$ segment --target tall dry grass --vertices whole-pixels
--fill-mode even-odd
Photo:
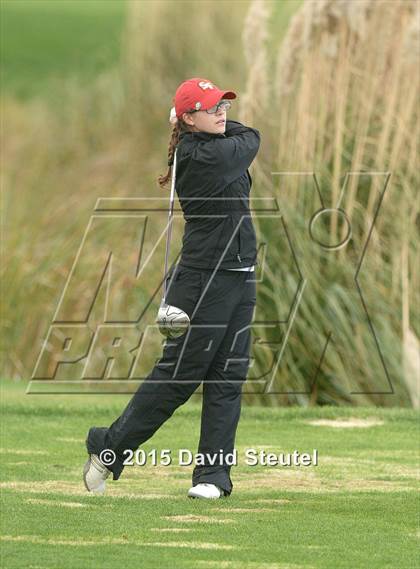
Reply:
[[[248,30],[243,37],[255,42],[253,62],[249,66],[247,101],[258,98],[258,91],[252,78],[261,74],[266,77],[269,94],[260,100],[270,102],[246,115],[253,124],[269,124],[264,131],[265,144],[255,166],[259,178],[258,193],[277,196],[285,225],[258,218],[259,231],[269,250],[262,269],[257,321],[278,313],[282,320],[273,336],[275,341],[256,350],[259,372],[272,369],[280,352],[281,360],[272,390],[283,393],[268,400],[307,403],[341,403],[393,405],[419,405],[418,386],[420,371],[418,355],[418,276],[416,260],[418,256],[418,171],[417,167],[419,60],[419,3],[412,1],[348,0],[307,0],[291,21],[287,35],[279,46],[275,69],[267,71],[265,63],[267,56],[263,43],[265,18],[261,16],[271,3],[255,0],[248,12],[261,17],[248,19]],[[309,220],[321,207],[342,208],[350,220],[352,234],[348,244],[336,250],[329,250],[318,245],[309,234]],[[349,228],[342,215],[331,213],[320,218],[314,227],[317,239],[328,246],[341,242]],[[288,311],[298,291],[303,294],[293,319]],[[292,249],[296,255],[301,275],[292,260]],[[256,20],[262,28],[255,33]],[[272,175],[267,177],[269,163]]]

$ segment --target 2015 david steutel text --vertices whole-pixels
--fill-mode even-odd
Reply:
[[[288,467],[297,466],[318,466],[318,450],[314,449],[310,452],[301,452],[297,450],[286,453],[280,453],[268,452],[262,449],[252,448],[246,448],[243,454],[243,464],[250,466],[255,466],[259,465],[266,466]],[[238,465],[238,450],[235,449],[230,453],[223,454],[223,450],[217,453],[194,453],[188,449],[179,449],[174,453],[178,459],[176,464],[180,466],[201,465],[220,465],[224,464],[234,466]],[[131,449],[126,449],[121,453],[125,457],[123,463],[126,466],[134,465],[141,466],[149,465],[156,466],[168,466],[174,463],[173,454],[171,449],[153,449],[147,452],[141,448],[134,451]],[[100,455],[101,461],[106,465],[112,465],[116,459],[116,453],[110,449],[105,449]]]

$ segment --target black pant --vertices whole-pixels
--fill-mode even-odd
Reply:
[[[108,427],[91,427],[86,442],[88,453],[99,454],[104,449],[112,449],[116,454],[116,462],[108,468],[113,471],[113,479],[118,480],[124,467],[122,463],[127,456],[122,454],[125,449],[135,450],[144,442],[148,440],[179,406],[186,402],[203,380],[203,393],[200,438],[198,452],[225,456],[233,451],[236,432],[241,410],[242,386],[248,373],[251,338],[250,326],[256,302],[255,272],[220,270],[214,273],[212,269],[198,269],[177,265],[167,276],[167,303],[179,307],[189,315],[191,324],[186,333],[174,340],[166,339],[162,356],[132,398],[119,418]],[[193,485],[204,482],[216,484],[230,495],[233,486],[230,476],[231,467],[218,459],[215,465],[195,465],[192,476]]]

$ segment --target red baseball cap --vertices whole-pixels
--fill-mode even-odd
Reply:
[[[238,96],[232,91],[225,91],[221,90],[212,82],[204,78],[199,78],[195,77],[185,81],[177,88],[175,95],[173,99],[176,115],[179,119],[185,111],[186,112],[193,110],[206,110],[212,107],[222,99],[234,99]]]

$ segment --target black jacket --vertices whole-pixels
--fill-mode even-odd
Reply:
[[[256,155],[260,145],[260,132],[228,118],[224,133],[187,132],[181,133],[178,145],[175,187],[185,219],[185,226],[181,256],[179,264],[199,268],[214,268],[221,258],[219,269],[238,268],[258,264],[256,237],[249,206],[249,195],[252,182],[248,169]]]

